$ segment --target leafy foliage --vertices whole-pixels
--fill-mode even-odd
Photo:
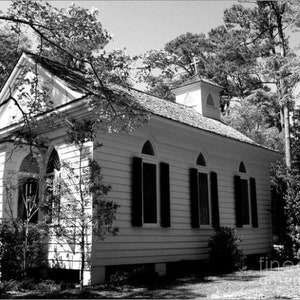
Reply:
[[[183,34],[166,44],[163,50],[159,51],[149,51],[144,54],[144,69],[149,71],[148,77],[144,75],[143,79],[149,84],[149,92],[153,92],[153,88],[158,96],[164,96],[164,92],[159,95],[159,90],[153,85],[155,81],[153,77],[157,78],[161,85],[161,92],[166,89],[166,86],[177,86],[188,78],[197,74],[202,77],[212,80],[225,88],[224,95],[243,97],[249,95],[250,91],[262,86],[260,79],[256,75],[252,75],[252,70],[257,58],[257,53],[254,46],[251,49],[247,43],[248,32],[244,29],[236,29],[232,27],[222,25],[210,31],[206,37],[204,34],[197,34],[189,33]],[[151,73],[152,69],[159,69],[160,73],[155,72]]]
[[[293,129],[293,132],[291,140],[293,152],[292,153],[292,162],[293,160],[292,168],[287,168],[284,162],[279,161],[272,165],[271,171],[272,197],[272,211],[273,225],[274,243],[283,247],[283,258],[288,259],[293,259],[300,260],[300,215],[299,211],[300,205],[300,189],[299,185],[300,175],[300,155],[299,125],[296,123]]]
[[[69,83],[70,78],[77,91],[77,87],[86,99],[84,107],[93,115],[93,123],[105,131],[132,130],[146,114],[139,106],[134,104],[125,87],[123,91],[111,88],[113,83],[125,86],[132,86],[131,75],[132,64],[138,58],[127,55],[124,50],[118,50],[107,52],[104,49],[112,37],[103,27],[98,18],[98,11],[86,9],[75,5],[62,9],[58,9],[43,1],[17,1],[13,0],[7,14],[0,13],[0,19],[10,24],[15,36],[20,39],[25,29],[30,29],[30,34],[35,36],[37,42],[33,43],[35,54],[28,54],[35,61],[34,66],[29,70],[24,67],[14,87],[10,86],[10,90],[19,89],[15,98],[10,94],[0,105],[5,105],[10,102],[14,103],[18,110],[15,121],[23,119],[25,123],[22,129],[22,137],[12,137],[14,144],[28,143],[33,146],[37,137],[33,137],[32,129],[38,126],[36,118],[37,114],[52,110],[51,114],[47,114],[48,127],[58,128],[58,119],[65,120],[65,117],[56,110],[57,103],[51,102],[51,86],[43,81],[38,71],[37,65],[40,64],[53,71],[53,73]],[[4,57],[11,55],[8,47],[4,47]],[[29,140],[24,139],[24,134],[29,132]],[[16,44],[11,44],[12,48],[16,48]]]
[[[29,27],[38,40],[37,48],[39,56],[43,56],[63,64],[74,69],[81,70],[89,78],[90,86],[92,90],[99,85],[99,79],[103,83],[116,83],[129,84],[130,70],[130,64],[138,58],[126,55],[124,50],[115,50],[107,53],[104,49],[111,39],[111,35],[103,28],[101,23],[98,18],[99,14],[98,9],[89,10],[73,4],[67,8],[58,9],[50,5],[48,2],[31,0],[27,1],[21,1],[13,0],[10,7],[7,15],[1,16],[4,20],[12,22],[12,29],[19,35],[22,31],[20,24]]]
[[[239,244],[240,246],[241,241],[240,237],[236,236],[235,230],[229,227],[221,227],[216,229],[215,228],[215,233],[210,239],[208,245],[210,249],[210,259],[212,263],[214,270],[218,272],[224,273],[239,269],[243,266],[244,257],[242,251],[238,249]]]
[[[26,54],[34,61],[33,67],[23,68],[15,86],[9,86],[10,90],[17,89],[16,95],[9,95],[1,105],[6,105],[10,100],[18,107],[18,112],[15,121],[24,121],[24,126],[10,138],[17,147],[29,146],[30,153],[37,151],[42,160],[49,144],[41,135],[33,133],[34,129],[38,128],[47,123],[48,128],[54,129],[61,128],[62,122],[66,132],[66,143],[74,147],[78,160],[76,165],[66,161],[61,164],[61,176],[58,184],[61,192],[61,198],[55,197],[55,204],[48,194],[54,192],[54,183],[52,178],[41,179],[41,183],[45,185],[43,195],[45,199],[42,212],[46,214],[53,209],[53,204],[56,210],[47,219],[57,237],[63,239],[68,242],[74,252],[79,250],[81,257],[81,286],[83,282],[83,271],[89,263],[88,250],[90,246],[92,233],[104,240],[106,233],[114,233],[118,230],[112,226],[118,205],[111,201],[104,198],[110,190],[110,186],[103,183],[100,165],[91,158],[91,154],[88,149],[90,145],[97,147],[95,140],[97,132],[109,132],[130,131],[143,121],[146,114],[138,105],[133,103],[132,97],[126,88],[131,85],[130,78],[131,63],[137,58],[126,55],[125,51],[119,50],[107,53],[104,48],[111,39],[110,33],[103,29],[96,10],[89,10],[73,5],[65,9],[57,9],[46,2],[40,1],[13,1],[6,15],[0,14],[0,19],[10,23],[16,35],[20,36],[25,27],[30,28],[31,32],[37,39],[37,54],[30,53]],[[74,119],[56,110],[57,103],[51,97],[52,87],[44,81],[39,72],[38,64],[51,70],[74,89],[82,94],[82,105],[91,118],[87,121]],[[43,113],[43,120],[39,123],[36,116]],[[114,88],[114,84],[122,85],[126,87]],[[27,221],[27,237],[30,223]]]
[[[29,268],[41,266],[44,262],[43,240],[47,237],[47,228],[44,223],[32,224],[28,225],[28,233],[25,232],[27,228],[21,220],[3,220],[0,225],[0,240],[2,247],[1,252],[1,263],[2,279],[6,280],[11,279],[17,279],[24,278],[24,275]],[[26,260],[24,262],[24,252],[26,256]]]
[[[58,9],[53,7],[49,3],[41,1],[17,1],[13,0],[8,12],[8,17],[24,21],[26,23],[39,34],[44,37],[43,43],[39,45],[41,51],[46,53],[49,58],[59,59],[63,62],[71,64],[70,60],[70,53],[79,59],[87,58],[92,55],[92,50],[102,49],[109,41],[112,37],[102,27],[101,23],[97,19],[98,14],[97,10],[90,11],[86,9],[79,7],[74,4],[67,8]],[[17,23],[12,28],[18,33],[20,29]]]
[[[111,201],[104,198],[111,189],[111,186],[104,184],[101,173],[101,169],[99,165],[95,160],[89,159],[87,166],[83,166],[83,162],[86,158],[83,153],[82,161],[78,167],[67,162],[62,163],[62,173],[65,176],[59,181],[61,198],[66,198],[60,203],[59,214],[59,222],[55,224],[54,231],[57,236],[63,238],[68,239],[72,236],[76,244],[82,244],[82,238],[86,239],[85,234],[91,231],[103,241],[107,233],[116,233],[118,229],[112,227],[118,205]]]
[[[291,52],[286,34],[287,28],[298,28],[299,7],[295,1],[280,0],[282,1],[257,1],[257,7],[246,7],[242,5],[235,5],[224,11],[224,24],[210,30],[207,35],[189,33],[183,34],[166,44],[163,50],[146,52],[144,58],[144,66],[142,79],[148,83],[148,91],[156,95],[174,101],[170,88],[176,87],[188,78],[197,75],[201,78],[207,78],[224,87],[221,104],[221,112],[226,112],[225,121],[259,143],[282,150],[283,146],[281,139],[285,138],[286,154],[290,153],[289,148],[288,117],[282,118],[293,106],[293,98],[292,91],[295,85],[299,80],[299,59]],[[238,98],[241,106],[227,109],[229,101],[234,98]],[[285,132],[281,133],[284,126]]]
[[[84,270],[89,266],[89,262],[88,254],[91,250],[91,241],[92,235],[104,241],[107,234],[115,234],[119,230],[112,225],[115,220],[115,216],[118,206],[114,201],[105,199],[112,187],[104,183],[101,173],[101,168],[98,162],[91,158],[91,153],[89,147],[93,145],[96,149],[99,146],[95,141],[97,130],[93,123],[89,120],[85,120],[77,121],[73,120],[69,128],[66,132],[66,142],[70,145],[74,146],[74,154],[79,158],[74,162],[66,161],[62,162],[61,169],[61,177],[58,184],[60,188],[60,194],[61,200],[58,207],[59,215],[53,223],[53,232],[58,239],[68,243],[72,247],[74,254],[77,250],[78,246],[81,257],[80,278],[81,288],[83,284],[83,276]]]
[[[0,51],[1,55],[0,60],[0,88],[2,87],[5,81],[15,65],[21,54],[23,50],[27,50],[30,49],[30,42],[28,38],[24,35],[18,35],[7,26],[0,26]]]
[[[243,133],[258,143],[283,152],[284,147],[283,140],[283,135],[279,115],[280,107],[275,97],[272,93],[261,90],[257,90],[244,99],[239,101],[232,101],[226,113],[222,118],[224,122]]]

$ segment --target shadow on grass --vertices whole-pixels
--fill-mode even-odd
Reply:
[[[191,284],[203,283],[211,281],[204,278],[194,277],[190,277],[175,279],[163,277],[154,279],[146,284],[136,284],[115,286],[103,285],[87,287],[82,291],[78,289],[73,289],[54,291],[48,293],[34,292],[24,293],[17,295],[10,295],[6,298],[21,299],[68,299],[90,299],[94,298],[107,299],[122,299],[127,298],[131,299],[138,298],[171,299],[183,299],[206,298],[206,295],[198,292],[193,291],[190,287]]]
[[[109,291],[99,291],[85,290],[81,291],[77,290],[69,291],[61,291],[49,293],[30,293],[12,297],[8,297],[6,298],[21,299],[118,299],[131,298],[129,299],[137,298],[172,299],[187,299],[204,298],[207,296],[205,295],[189,291],[188,289],[184,288],[166,289],[150,290],[146,289],[136,289],[124,291],[115,292]]]
[[[230,274],[228,275],[224,275],[220,277],[221,280],[230,281],[250,281],[257,280],[265,276],[263,275],[240,275]]]
[[[9,295],[5,298],[22,299],[91,299],[95,298],[102,299],[122,299],[126,298],[131,299],[145,298],[164,299],[184,299],[207,298],[208,296],[201,289],[195,289],[192,285],[203,284],[201,285],[212,284],[211,289],[214,289],[213,284],[217,284],[223,281],[242,282],[248,282],[260,279],[262,276],[255,274],[232,273],[223,275],[200,276],[196,274],[190,274],[190,276],[178,277],[174,278],[170,277],[156,277],[146,283],[142,283],[119,285],[103,285],[86,287],[83,291],[76,289],[71,289],[48,292],[30,292],[17,295]]]

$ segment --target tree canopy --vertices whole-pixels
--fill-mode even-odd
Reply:
[[[126,130],[131,130],[140,122],[147,119],[147,113],[141,110],[126,91],[126,87],[132,86],[131,73],[132,64],[138,57],[126,55],[124,50],[105,51],[105,47],[111,39],[111,35],[103,28],[98,16],[98,10],[89,10],[73,4],[69,8],[58,9],[43,1],[24,1],[12,0],[7,13],[0,13],[0,20],[7,25],[0,36],[2,44],[5,48],[3,57],[9,57],[8,61],[4,59],[0,67],[4,70],[1,79],[3,83],[16,63],[22,50],[28,48],[29,43],[27,39],[22,37],[26,34],[30,36],[31,51],[35,53],[33,57],[37,64],[46,57],[51,65],[59,63],[84,81],[83,93],[89,96],[89,101],[86,102],[86,109],[94,112],[94,118],[95,126],[101,126],[103,130],[115,131]],[[29,110],[23,110],[20,100],[15,98],[11,95],[1,103],[0,107],[12,100],[25,120],[22,132],[31,132],[30,127],[35,123],[35,114],[42,112],[38,108],[48,110],[53,103],[49,103],[44,88],[39,80],[39,75],[36,68],[31,69],[33,76],[29,82],[32,92],[28,98],[23,89],[20,97],[27,98]],[[124,91],[109,88],[115,84],[126,86]],[[35,137],[29,137],[29,144],[34,144]],[[18,131],[18,139],[11,137],[16,142],[22,140]],[[9,47],[4,43],[9,40]],[[54,125],[56,120],[51,120]],[[23,45],[19,42],[24,40]],[[56,119],[60,117],[55,114]]]
[[[23,50],[27,50],[30,49],[30,41],[26,35],[17,34],[13,31],[7,26],[0,26],[0,50],[1,54],[0,61],[0,88],[1,88],[15,65],[16,62],[20,56]]]
[[[257,5],[251,8],[238,4],[224,11],[224,24],[210,30],[207,34],[191,33],[182,34],[165,45],[164,49],[146,52],[144,56],[144,67],[142,77],[148,84],[148,91],[156,96],[175,100],[170,88],[178,86],[186,79],[196,74],[201,77],[209,79],[224,87],[222,94],[221,110],[225,116],[224,121],[247,135],[258,142],[282,150],[283,144],[279,139],[275,142],[271,136],[275,135],[283,137],[280,132],[284,129],[285,145],[287,156],[290,152],[289,147],[289,127],[286,109],[290,110],[293,106],[293,90],[299,79],[299,60],[289,47],[289,41],[285,31],[298,28],[299,6],[296,1],[257,1]],[[234,106],[229,104],[231,99],[238,99],[239,104]]]

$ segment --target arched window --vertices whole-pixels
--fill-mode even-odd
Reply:
[[[154,159],[155,153],[154,148],[148,139],[143,146],[142,151],[142,156],[143,160],[142,167],[142,178],[143,200],[143,222],[152,224],[158,222],[157,217],[157,212],[158,208],[157,201],[157,162],[155,158]],[[151,158],[147,156],[152,156]]]
[[[210,211],[209,180],[208,171],[206,167],[206,162],[204,157],[202,153],[200,153],[197,158],[196,165],[197,163],[198,175],[198,195],[199,211],[200,225],[209,225],[210,223]]]
[[[46,169],[46,174],[50,174],[56,171],[60,171],[61,166],[60,163],[59,157],[57,151],[54,149],[53,149],[48,160],[48,161]]]
[[[191,210],[191,222],[192,228],[197,228],[205,226],[212,226],[216,228],[220,226],[219,212],[218,193],[218,184],[217,173],[209,169],[207,162],[201,152],[196,159],[196,167],[190,169],[190,188]]]
[[[195,102],[193,98],[189,92],[185,97],[183,103],[185,105],[189,107],[193,107],[195,104]]]
[[[144,144],[142,150],[142,154],[151,155],[151,156],[155,156],[155,152],[153,147],[150,141],[148,139]]]
[[[39,165],[36,159],[32,154],[28,154],[23,160],[20,166],[18,184],[19,191],[18,200],[18,210],[17,217],[23,220],[29,221],[34,223],[38,221],[39,199],[39,176],[40,170]]]
[[[206,104],[211,106],[215,106],[214,101],[214,100],[211,94],[209,92],[209,96],[208,94]]]
[[[236,210],[236,223],[237,227],[243,227],[244,225],[248,225],[252,224],[253,227],[258,227],[257,201],[256,196],[256,183],[254,178],[249,178],[245,164],[241,161],[239,165],[239,174],[234,177],[235,198]]]
[[[132,226],[151,226],[160,224],[161,227],[171,227],[170,195],[170,179],[169,164],[164,162],[158,162],[157,157],[157,151],[155,151],[152,143],[148,139],[143,145],[140,157],[133,157],[132,172]]]
[[[59,220],[60,210],[60,180],[61,176],[60,172],[61,166],[58,153],[54,148],[49,157],[48,162],[46,168],[45,180],[47,201],[45,207],[45,213],[49,217],[49,221],[53,221],[53,218]]]
[[[23,173],[34,174],[39,174],[39,166],[37,160],[30,154],[28,154],[23,160],[21,164],[20,169],[19,171]]]

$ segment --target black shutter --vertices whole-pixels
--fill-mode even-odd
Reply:
[[[243,217],[242,204],[242,200],[241,195],[242,197],[241,188],[241,180],[240,176],[234,176],[234,187],[235,205],[236,223],[236,227],[243,227]]]
[[[218,228],[220,225],[219,214],[219,210],[218,191],[218,185],[217,174],[216,172],[212,172],[210,173],[211,189],[211,199],[212,217],[212,225],[214,228]]]
[[[170,213],[170,179],[169,168],[169,164],[165,163],[161,162],[163,163],[160,163],[160,202],[161,222],[161,226],[164,227],[169,227],[171,226]]]
[[[142,226],[142,159],[137,157],[133,157],[132,174],[132,226]]]
[[[254,227],[258,227],[258,220],[257,203],[256,187],[256,183],[255,178],[250,178],[250,194],[251,208],[252,226]]]
[[[198,198],[199,194],[198,179],[198,170],[194,168],[191,168],[190,171],[190,190],[191,210],[191,224],[192,228],[198,228],[200,227],[199,222],[199,202]]]

